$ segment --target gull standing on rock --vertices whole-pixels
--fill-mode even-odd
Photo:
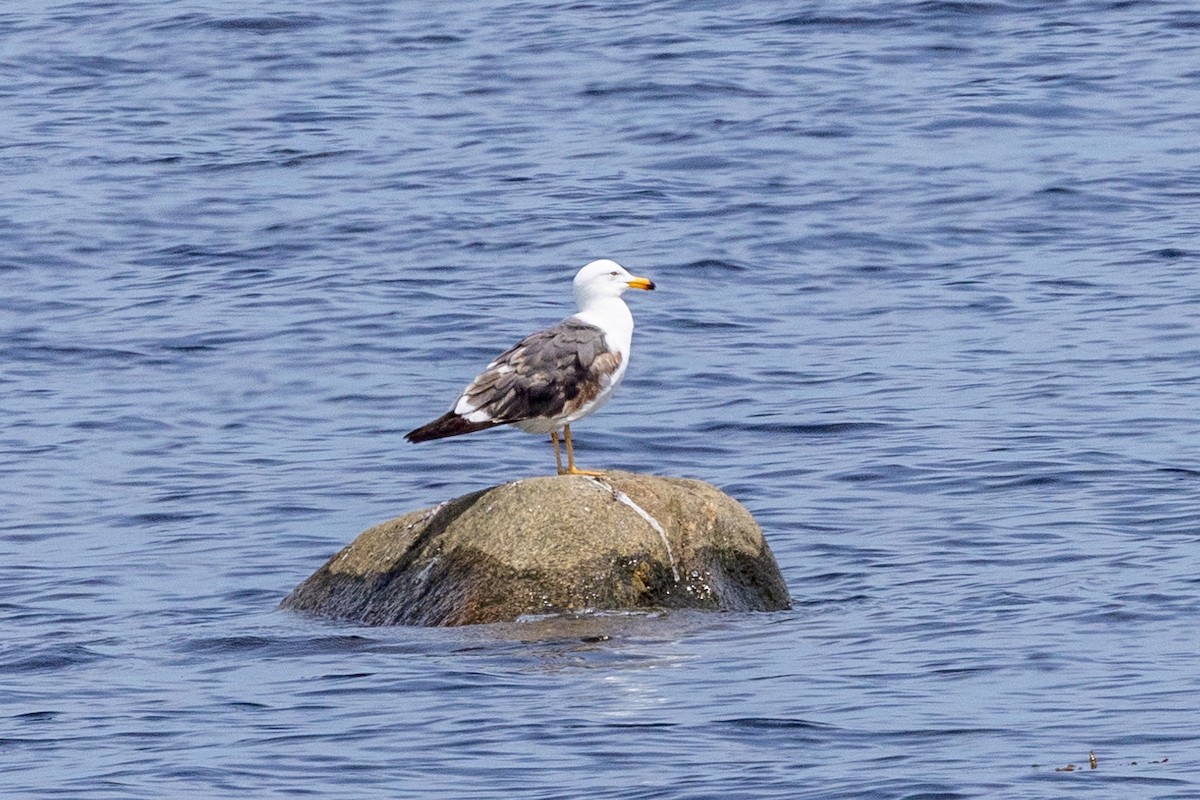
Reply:
[[[579,312],[546,329],[529,335],[496,358],[459,396],[451,411],[405,435],[412,443],[464,434],[509,423],[527,432],[551,436],[558,474],[595,475],[603,474],[576,468],[570,424],[590,414],[607,402],[625,374],[630,354],[633,318],[621,296],[628,288],[655,290],[654,281],[634,276],[614,261],[604,259],[590,262],[577,273],[572,284]],[[564,470],[560,450],[560,430],[566,447],[567,465]]]

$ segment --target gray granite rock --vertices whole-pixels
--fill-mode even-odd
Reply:
[[[529,478],[468,494],[435,507],[408,514],[368,529],[293,591],[281,604],[284,608],[372,625],[455,625],[509,621],[524,615],[575,611],[686,608],[739,611],[766,611],[790,608],[786,584],[756,522],[744,507],[711,485],[695,480],[612,472],[598,478],[570,475]]]

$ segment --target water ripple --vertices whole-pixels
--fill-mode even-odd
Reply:
[[[489,797],[1027,797],[1112,790],[1191,798],[1198,598],[1197,241],[1196,111],[1195,10],[1184,3],[913,2],[789,8],[672,3],[475,5],[448,11],[391,5],[131,4],[81,3],[0,12],[2,292],[0,299],[0,619],[5,625],[2,745],[16,755],[0,773],[5,796],[240,797],[280,794]],[[279,599],[363,528],[454,495],[551,468],[547,443],[509,429],[409,448],[402,432],[436,415],[498,350],[571,309],[570,272],[604,255],[656,279],[660,291],[630,299],[638,325],[627,381],[611,404],[575,430],[584,464],[704,478],[737,497],[759,520],[789,584],[795,609],[781,614],[584,614],[449,631],[356,629],[276,611]]]

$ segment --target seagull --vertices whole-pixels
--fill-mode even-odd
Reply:
[[[575,463],[570,424],[591,414],[607,402],[623,378],[628,365],[633,327],[632,314],[621,296],[628,289],[655,290],[654,281],[633,275],[613,260],[601,259],[585,265],[576,275],[572,284],[579,312],[546,329],[531,334],[493,360],[461,393],[449,412],[405,435],[413,443],[459,435],[508,424],[530,433],[551,436],[558,474],[599,476],[603,473],[579,469]],[[560,430],[568,462],[564,469],[560,448]]]

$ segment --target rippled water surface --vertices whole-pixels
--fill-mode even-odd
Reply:
[[[7,797],[903,798],[1200,797],[1200,59],[1200,9],[1190,2],[474,3],[81,2],[7,4],[0,12],[0,620],[0,793]],[[440,413],[488,358],[526,332],[569,313],[573,271],[602,255],[656,280],[660,291],[629,298],[638,324],[630,373],[615,402],[576,428],[581,463],[704,478],[739,498],[762,523],[795,599],[790,613],[595,616],[447,630],[353,628],[276,611],[281,597],[366,526],[464,492],[552,468],[548,444],[511,430],[411,447],[402,433]]]

